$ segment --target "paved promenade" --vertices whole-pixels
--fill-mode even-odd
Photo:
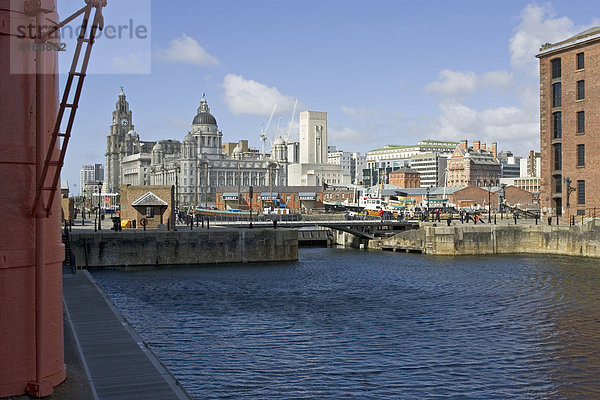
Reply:
[[[152,352],[145,347],[141,339],[131,328],[98,287],[87,271],[80,271],[73,275],[65,275],[63,280],[66,329],[72,329],[73,341],[79,353],[83,369],[89,383],[89,389],[94,399],[154,399],[161,400],[190,398]],[[64,398],[90,398],[84,395]],[[83,386],[74,390],[87,389]]]

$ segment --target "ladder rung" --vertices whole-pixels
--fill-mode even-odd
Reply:
[[[70,108],[74,108],[77,107],[73,104],[64,104],[64,107]]]
[[[84,73],[78,72],[75,72],[71,73],[72,75],[81,77],[85,77],[87,75]]]
[[[68,135],[65,133],[60,133],[60,132],[55,135],[61,137],[65,137]]]
[[[83,42],[90,43],[90,39],[88,38],[79,38],[79,40]]]

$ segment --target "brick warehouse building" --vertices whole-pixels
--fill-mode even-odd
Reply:
[[[421,182],[420,173],[417,171],[404,166],[389,173],[388,176],[389,184],[402,188],[417,188],[421,187]]]
[[[540,66],[540,115],[541,177],[540,200],[542,210],[550,214],[566,216],[592,214],[594,208],[600,207],[600,140],[599,136],[600,116],[600,37],[600,27],[595,27],[561,42],[543,45],[538,55]],[[567,179],[570,180],[570,197],[567,193]],[[569,198],[570,208],[566,207]]]

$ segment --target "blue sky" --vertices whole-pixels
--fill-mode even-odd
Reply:
[[[278,110],[269,133],[272,139],[280,117],[282,130],[288,126],[295,98],[299,103],[298,111],[308,109],[328,112],[329,144],[348,151],[366,151],[388,144],[410,144],[425,138],[433,139],[498,141],[499,147],[520,154],[539,147],[539,84],[535,54],[542,43],[559,41],[599,23],[600,11],[587,0],[554,1],[550,2],[462,0],[414,1],[217,1],[110,0],[104,12],[106,27],[134,21],[134,25],[148,27],[148,37],[137,41],[128,39],[99,40],[92,56],[91,74],[87,77],[62,178],[77,184],[82,163],[103,163],[112,112],[122,85],[133,112],[133,123],[142,140],[183,139],[204,93],[226,141],[245,139],[260,149],[259,133],[276,102]],[[64,0],[58,5],[62,19],[81,6],[82,0]],[[61,54],[61,68],[65,70],[70,53]],[[293,128],[291,138],[298,135]]]

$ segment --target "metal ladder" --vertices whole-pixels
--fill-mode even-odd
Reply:
[[[92,49],[98,28],[102,29],[102,1],[94,1],[86,0],[87,5],[48,32],[40,41],[45,41],[53,33],[80,15],[84,14],[81,30],[66,83],[61,103],[41,174],[37,185],[36,194],[32,209],[33,216],[47,219],[51,214],[53,204],[59,182],[61,170],[63,166],[67,147],[71,134]],[[89,19],[93,8],[96,8],[93,22],[87,38]],[[75,92],[72,103],[68,103],[75,78],[77,78]],[[82,50],[85,44],[85,52],[81,68],[77,70]],[[61,133],[61,127],[65,116],[68,120],[65,131]],[[56,148],[62,137],[62,144],[57,153]],[[49,197],[44,202],[44,193],[49,193]],[[50,185],[45,184],[51,175]]]

